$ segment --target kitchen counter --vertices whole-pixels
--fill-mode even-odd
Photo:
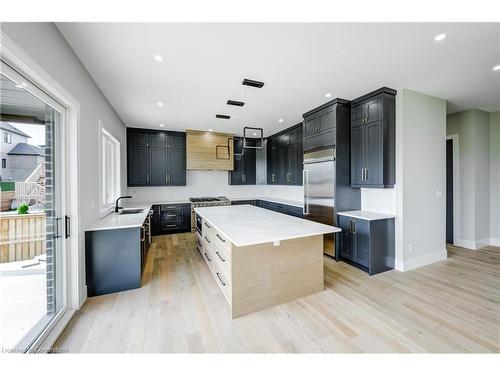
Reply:
[[[256,200],[261,200],[276,203],[288,205],[302,208],[303,206],[303,202],[301,201],[290,200],[278,198],[264,197],[242,197],[240,198],[227,198],[231,201],[235,201]]]
[[[105,216],[92,224],[85,229],[85,231],[92,231],[107,230],[140,227],[142,226],[148,215],[152,205],[150,204],[131,204],[124,207],[127,209],[131,209],[135,208],[139,209],[143,209],[143,212],[136,214],[117,214],[113,212]]]
[[[318,223],[275,212],[250,205],[235,205],[231,206],[195,208],[195,212],[212,225],[232,242],[234,245],[239,247],[306,237],[331,233],[340,232],[339,228]]]
[[[195,208],[195,212],[202,218],[201,229],[196,232],[197,248],[230,306],[232,319],[247,314],[284,303],[322,291],[324,286],[323,272],[323,235],[327,233],[340,232],[338,228],[317,223],[247,204],[227,206]]]
[[[394,218],[397,216],[390,214],[382,213],[370,211],[356,210],[354,211],[349,211],[339,212],[338,215],[350,217],[368,221],[381,220]]]

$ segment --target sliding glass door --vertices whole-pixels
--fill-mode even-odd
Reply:
[[[66,307],[66,265],[65,254],[69,241],[65,241],[67,225],[64,214],[65,178],[62,140],[64,116],[64,108],[1,60],[0,83],[0,113],[1,127],[0,151],[2,162],[0,171],[1,189],[0,237],[0,344],[3,352],[25,352],[31,349],[53,325]]]

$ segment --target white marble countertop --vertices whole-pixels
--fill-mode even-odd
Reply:
[[[239,197],[235,198],[227,198],[231,201],[253,200],[261,200],[276,203],[284,204],[297,207],[303,207],[303,202],[299,201],[283,199],[279,198],[265,197]]]
[[[356,218],[369,221],[380,220],[393,218],[397,217],[395,215],[377,212],[369,211],[355,210],[357,211],[350,211],[338,212],[338,216],[339,215]]]
[[[127,209],[131,209],[135,208],[144,210],[140,213],[136,214],[127,214],[123,215],[119,214],[111,213],[105,216],[92,224],[85,229],[85,231],[110,230],[117,229],[140,227],[142,226],[151,208],[152,204],[135,204],[131,203],[123,206]]]
[[[195,208],[195,211],[225,236],[236,246],[246,246],[311,236],[330,233],[340,232],[339,228],[322,224],[307,220],[249,205],[235,205],[231,206],[226,206]]]

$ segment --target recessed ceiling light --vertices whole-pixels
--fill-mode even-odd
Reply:
[[[160,62],[164,61],[163,60],[163,57],[160,55],[155,55],[154,57],[155,61]]]
[[[207,129],[211,132],[214,130],[210,128],[211,129]]]
[[[492,68],[494,71],[500,71],[500,65],[497,65]]]
[[[447,36],[447,34],[443,33],[436,35],[434,39],[436,41],[440,41],[444,40]]]
[[[326,92],[325,97],[329,98],[333,95],[331,93],[327,93]]]
[[[281,117],[278,121],[278,122],[282,123],[284,121]]]
[[[164,124],[163,123],[158,125],[161,127],[164,127]]]
[[[257,133],[255,132],[254,131],[253,136],[257,136]]]
[[[163,102],[159,102],[156,104],[160,107],[163,107],[164,105],[164,103]]]

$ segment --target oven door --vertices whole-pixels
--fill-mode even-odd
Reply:
[[[196,228],[197,232],[202,236],[202,217],[197,214],[195,214]]]

